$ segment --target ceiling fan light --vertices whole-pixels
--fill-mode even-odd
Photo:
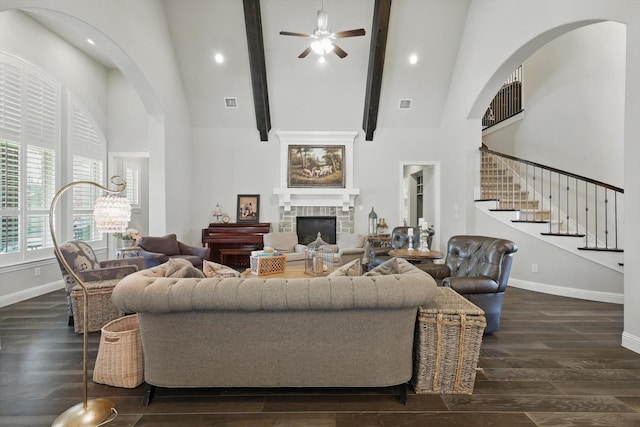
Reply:
[[[321,40],[321,47],[323,51],[325,54],[330,52],[332,51],[334,47],[333,44],[330,39],[326,38],[325,38]]]
[[[310,46],[314,52],[320,55],[324,54],[323,49],[321,42],[318,40],[314,40],[310,45]]]
[[[327,61],[326,60],[324,56],[323,54],[318,60],[319,63],[323,64]]]

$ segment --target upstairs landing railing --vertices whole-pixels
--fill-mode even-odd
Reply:
[[[496,210],[513,210],[519,212],[519,218],[513,222],[541,222],[550,224],[547,232],[542,235],[567,236],[584,238],[584,244],[577,249],[623,252],[623,234],[624,190],[606,183],[548,166],[493,151],[484,146],[479,149],[482,153],[482,187],[483,199],[496,199]]]

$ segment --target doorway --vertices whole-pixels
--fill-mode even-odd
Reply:
[[[417,228],[421,218],[436,229],[436,233],[433,237],[432,249],[438,250],[440,246],[439,232],[440,228],[440,162],[424,161],[413,161],[411,162],[401,162],[400,169],[401,176],[400,181],[401,194],[400,209],[400,217],[404,225]]]

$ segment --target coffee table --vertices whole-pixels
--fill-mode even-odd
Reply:
[[[299,266],[287,266],[285,271],[280,273],[257,275],[252,273],[250,267],[241,273],[241,278],[283,278],[287,279],[300,278],[309,278],[318,277],[313,275],[305,273],[304,265]]]
[[[388,252],[389,256],[403,258],[411,262],[416,262],[431,261],[444,258],[444,254],[439,251],[426,251],[402,249],[393,249]]]

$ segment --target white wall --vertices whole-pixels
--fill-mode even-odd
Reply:
[[[110,152],[148,152],[150,143],[148,136],[148,114],[142,102],[129,81],[118,69],[109,69],[108,74],[108,134],[106,135]]]
[[[623,188],[625,70],[626,44],[626,30],[624,25],[616,22],[604,22],[583,27],[572,31],[548,43],[524,62],[523,106],[525,118],[484,137],[484,142],[492,149],[598,180]]]

